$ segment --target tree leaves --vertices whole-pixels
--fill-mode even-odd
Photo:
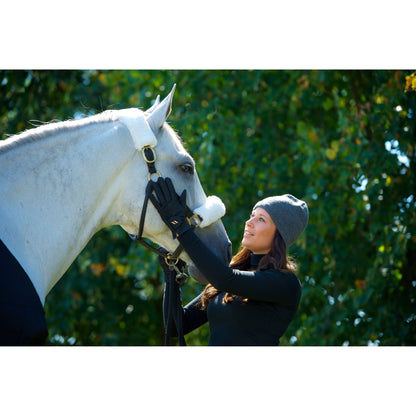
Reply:
[[[110,108],[149,107],[158,94],[164,95],[177,83],[170,122],[196,161],[198,173],[206,193],[219,195],[228,207],[224,222],[236,253],[240,243],[244,222],[257,199],[289,192],[307,201],[310,211],[310,224],[290,253],[299,263],[298,275],[304,286],[300,309],[282,340],[282,345],[416,345],[415,301],[416,293],[415,134],[414,112],[415,108],[414,73],[400,71],[0,71],[0,121],[3,133],[14,133],[30,127],[28,120],[47,121],[91,114]],[[164,342],[161,306],[163,279],[155,255],[132,243],[119,227],[111,227],[95,236],[48,297],[46,308],[50,333],[49,342],[53,344],[102,345],[160,345]],[[205,326],[186,337],[189,345],[207,344],[208,330]],[[192,281],[183,288],[183,299],[185,303],[201,291],[202,285]]]

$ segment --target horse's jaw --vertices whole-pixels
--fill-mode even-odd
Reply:
[[[230,263],[232,254],[232,246],[227,234],[224,226],[221,220],[219,220],[204,228],[197,228],[195,232],[202,242],[210,248],[214,255],[215,255],[223,262],[227,265]],[[199,282],[205,284],[209,283],[208,279],[204,276],[194,264],[191,261],[188,265],[188,270],[192,278],[193,278]]]
[[[191,277],[200,283],[204,284],[208,284],[209,282],[201,272],[198,270],[194,264],[188,266],[188,271]]]

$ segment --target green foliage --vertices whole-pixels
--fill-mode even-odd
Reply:
[[[170,122],[183,139],[186,147],[196,160],[199,177],[207,194],[219,195],[228,208],[224,222],[236,253],[240,243],[244,222],[256,200],[269,195],[291,193],[307,201],[310,209],[310,222],[304,234],[289,252],[299,263],[298,275],[304,286],[300,310],[282,340],[282,345],[416,345],[415,297],[416,289],[415,139],[416,135],[414,117],[416,92],[410,87],[411,73],[402,71],[177,71],[0,71],[0,123],[4,133],[14,133],[30,127],[28,121],[34,119],[44,121],[89,115],[109,108],[141,107],[147,109],[158,93],[163,98],[175,82],[177,86]],[[155,255],[134,244],[119,227],[112,227],[97,234],[48,296],[46,306],[50,344],[103,345],[161,345],[163,341],[162,306],[163,277]],[[206,345],[209,336],[207,325],[186,337],[189,345]],[[192,281],[182,290],[185,303],[201,291],[202,285]]]

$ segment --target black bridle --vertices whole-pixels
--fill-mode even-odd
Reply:
[[[175,266],[178,263],[179,257],[183,250],[183,247],[179,244],[174,252],[169,252],[161,247],[157,248],[147,242],[143,237],[144,224],[146,215],[149,198],[152,191],[151,182],[152,182],[151,177],[154,173],[161,177],[160,172],[155,168],[156,155],[152,147],[148,146],[142,147],[142,154],[148,168],[148,182],[145,191],[145,196],[141,213],[138,232],[136,235],[130,234],[129,235],[132,240],[138,242],[147,248],[164,258],[167,265],[173,268],[178,273],[177,280],[181,287],[186,281],[188,277]],[[201,222],[201,218],[196,213],[190,218],[188,220],[193,228],[198,227]]]
[[[160,172],[155,168],[156,155],[152,147],[146,146],[142,148],[142,154],[148,168],[148,182],[146,187],[144,200],[139,225],[138,233],[135,235],[129,233],[130,238],[156,253],[159,256],[163,258],[168,268],[165,272],[166,293],[165,291],[163,308],[165,320],[165,345],[169,345],[169,336],[172,320],[175,324],[179,341],[179,345],[186,345],[183,335],[182,318],[182,308],[180,296],[180,287],[184,285],[189,278],[184,272],[184,267],[181,271],[178,266],[179,257],[183,250],[183,248],[180,244],[172,253],[161,247],[156,248],[145,240],[143,236],[144,225],[148,203],[152,189],[152,181],[151,177],[155,174],[161,177]],[[192,227],[194,228],[200,225],[201,219],[195,212],[192,217],[187,219]]]

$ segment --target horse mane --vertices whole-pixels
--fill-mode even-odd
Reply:
[[[49,137],[95,124],[115,121],[118,119],[117,112],[118,111],[110,110],[103,111],[105,112],[79,119],[70,119],[63,121],[52,121],[44,123],[40,126],[29,129],[17,134],[12,135],[5,140],[0,140],[0,153],[31,143],[41,140],[47,139]]]

